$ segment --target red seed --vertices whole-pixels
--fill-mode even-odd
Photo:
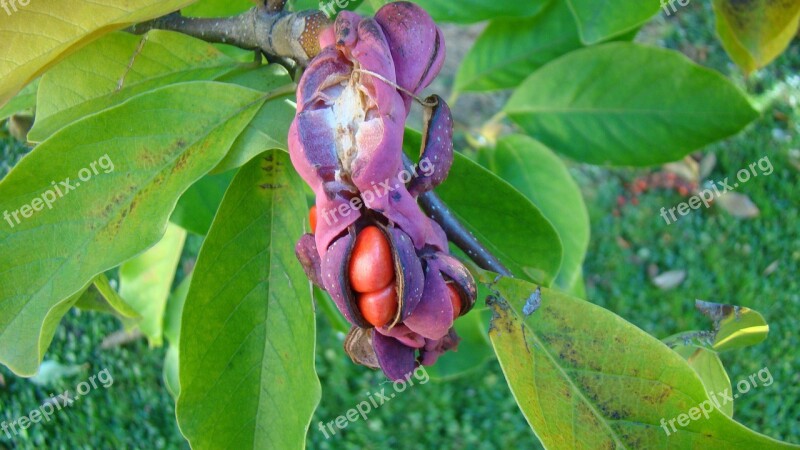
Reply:
[[[312,206],[309,211],[309,220],[312,233],[312,234],[316,234],[317,220],[317,213],[316,206]]]
[[[368,226],[357,236],[351,257],[348,273],[352,289],[359,293],[371,293],[381,290],[389,285],[394,280],[394,269],[390,245],[383,232],[374,226]]]
[[[383,327],[392,321],[397,313],[398,307],[397,293],[395,283],[391,283],[390,285],[381,290],[369,293],[360,294],[358,298],[358,306],[361,313],[365,320],[376,327]]]
[[[460,316],[462,308],[462,302],[460,294],[453,284],[447,284],[448,289],[451,303],[453,307],[453,320],[456,320]]]

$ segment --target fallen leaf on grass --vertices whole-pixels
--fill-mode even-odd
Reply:
[[[661,290],[670,290],[680,285],[685,279],[687,274],[685,270],[675,270],[673,271],[668,271],[656,276],[651,279],[652,283]]]
[[[752,201],[748,196],[736,193],[728,193],[721,196],[715,200],[716,204],[733,216],[739,218],[753,218],[760,215],[760,210]]]

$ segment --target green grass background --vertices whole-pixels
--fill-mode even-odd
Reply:
[[[800,171],[789,161],[799,153],[800,52],[797,45],[766,69],[744,81],[713,36],[713,21],[708,6],[691,4],[667,21],[660,17],[640,34],[639,40],[679,49],[699,62],[732,77],[756,97],[782,89],[765,116],[738,136],[705,149],[719,158],[710,180],[732,177],[750,163],[768,155],[775,169],[773,175],[758,177],[741,186],[736,192],[748,195],[761,210],[759,218],[739,220],[717,209],[697,211],[666,227],[658,212],[685,200],[672,191],[652,190],[641,196],[639,205],[626,204],[614,216],[618,196],[626,194],[625,184],[651,171],[573,165],[570,169],[582,187],[592,218],[592,238],[585,265],[588,299],[619,314],[660,339],[679,331],[707,328],[708,323],[692,309],[695,298],[747,306],[760,311],[771,325],[769,338],[758,346],[722,355],[733,383],[767,366],[774,378],[774,384],[753,391],[736,401],[735,418],[751,428],[776,438],[800,444],[800,284],[797,277],[800,266]],[[117,319],[98,313],[72,310],[61,323],[46,358],[68,365],[87,365],[81,374],[66,377],[47,387],[40,387],[0,367],[5,386],[0,386],[0,420],[11,420],[31,411],[52,395],[74,386],[96,372],[108,368],[115,381],[111,388],[95,390],[48,423],[35,425],[12,440],[0,434],[0,448],[189,448],[179,433],[174,417],[174,404],[162,381],[164,348],[150,349],[143,340],[106,350],[98,349],[103,338],[121,328]],[[359,420],[328,440],[317,428],[318,421],[331,421],[382,387],[392,390],[380,374],[353,365],[341,349],[342,340],[322,317],[319,321],[317,365],[324,393],[308,434],[310,449],[442,448],[499,449],[537,447],[534,436],[513,401],[496,362],[456,380],[414,386],[370,414],[368,422]],[[675,289],[663,292],[652,285],[647,274],[650,264],[662,271],[681,269],[688,273],[686,281]],[[4,175],[26,150],[9,137],[0,142],[0,176]],[[187,242],[186,259],[196,255],[202,241],[191,235]],[[764,276],[764,269],[777,260],[777,270]]]

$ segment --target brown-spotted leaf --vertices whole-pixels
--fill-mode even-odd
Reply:
[[[725,49],[734,61],[747,73],[766,66],[786,49],[797,32],[800,19],[800,1],[794,0],[713,0],[717,23],[717,31]]]

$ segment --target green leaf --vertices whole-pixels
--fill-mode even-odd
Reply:
[[[285,68],[274,63],[273,65],[244,69],[223,77],[220,81],[236,84],[264,92],[274,92],[270,99],[265,102],[255,117],[238,138],[226,156],[214,171],[217,173],[240,167],[253,158],[267,150],[276,149],[288,150],[288,130],[296,112],[294,101],[295,97],[296,87]]]
[[[180,394],[179,365],[179,347],[176,345],[170,344],[167,349],[165,356],[162,376],[163,376],[165,386],[170,394],[176,401]]]
[[[543,13],[531,18],[494,19],[478,38],[462,61],[454,82],[454,94],[467,91],[489,91],[516,87],[534,71],[546,63],[562,55],[582,46],[578,34],[572,15],[564,1],[554,1],[546,7]]]
[[[502,17],[528,17],[538,14],[552,0],[526,0],[522,1],[512,0],[507,1],[489,0],[461,0],[457,2],[450,0],[413,0],[424,8],[437,22],[472,23]]]
[[[582,41],[589,46],[636,29],[658,13],[661,7],[659,2],[654,0],[604,0],[600,1],[594,0],[566,0],[578,25]]]
[[[562,245],[555,229],[534,204],[502,179],[457,152],[453,164],[446,181],[437,188],[436,192],[472,234],[492,253],[498,257],[515,276],[550,285],[558,273],[562,256]],[[406,129],[403,148],[410,155],[419,154],[421,137],[418,132]]]
[[[579,281],[583,262],[588,247],[590,228],[588,213],[579,187],[560,158],[545,146],[527,136],[511,135],[501,139],[494,148],[482,149],[479,155],[486,163],[484,165],[513,186],[530,200],[555,227],[563,246],[563,259],[556,283],[561,288],[568,291]]]
[[[698,376],[685,360],[656,339],[610,312],[593,304],[547,289],[542,289],[540,309],[527,316],[521,312],[536,287],[522,280],[504,278],[494,285],[498,295],[489,302],[494,314],[490,331],[490,337],[504,373],[518,404],[537,436],[546,448],[692,448],[715,449],[798,448],[749,430],[715,408]],[[683,426],[675,419],[682,416],[686,417]],[[700,410],[701,404],[708,412],[708,419]],[[689,414],[700,417],[692,421]]]
[[[169,221],[191,232],[201,235],[206,235],[209,229],[227,188],[235,175],[235,171],[231,171],[220,174],[205,176],[193,185],[181,196]]]
[[[120,294],[139,314],[142,318],[138,325],[143,334],[147,337],[151,346],[161,346],[163,342],[163,327],[166,304],[186,237],[186,231],[176,225],[168,224],[165,234],[159,242],[145,252],[127,261],[120,266]]]
[[[148,92],[100,114],[89,116],[59,131],[28,154],[0,183],[0,214],[4,215],[0,233],[0,354],[1,362],[20,375],[33,375],[59,320],[71,305],[68,298],[87,286],[96,275],[116,266],[156,243],[163,235],[168,218],[179,196],[192,184],[217,164],[265,99],[263,94],[237,86],[212,82],[189,82]],[[68,177],[73,189],[58,195],[56,189]],[[50,209],[35,199],[52,198]],[[76,177],[92,172],[88,180],[82,182]]]
[[[182,280],[176,289],[172,292],[168,298],[164,319],[164,325],[163,334],[172,346],[177,346],[179,343],[182,316],[186,298],[188,294],[192,278],[191,272],[187,277]]]
[[[190,273],[169,296],[167,302],[166,310],[164,316],[164,322],[163,335],[169,343],[164,362],[163,375],[165,385],[173,398],[177,400],[180,393],[179,370],[179,342],[182,313],[185,302],[191,283],[192,277]]]
[[[749,308],[701,301],[697,301],[697,307],[714,321],[714,336],[712,348],[719,352],[743,348],[755,345],[765,340],[769,331],[769,326],[761,314]]]
[[[184,308],[180,341],[180,394],[177,407],[178,420],[182,431],[195,449],[220,448],[304,448],[306,433],[314,410],[320,398],[320,386],[314,370],[315,324],[310,284],[294,254],[294,245],[303,232],[307,212],[302,180],[294,173],[287,153],[271,150],[243,167],[228,190],[200,253]]]
[[[75,306],[81,309],[92,310],[114,314],[124,319],[134,319],[138,320],[140,316],[136,310],[126,303],[124,299],[114,290],[105,274],[99,274],[89,287],[79,299]]]
[[[32,111],[36,105],[36,100],[39,83],[38,79],[29,84],[13,98],[0,109],[0,121],[18,113]]]
[[[722,75],[696,65],[678,52],[626,43],[613,43],[575,51],[539,69],[522,84],[506,105],[507,114],[528,133],[552,149],[583,162],[599,164],[645,166],[674,161],[708,144],[738,132],[758,115],[745,96]]]
[[[0,72],[0,107],[20,89],[56,62],[93,40],[107,33],[136,23],[165,15],[190,4],[193,0],[97,0],[89,2],[78,0],[61,0],[57,6],[48,1],[32,1],[26,6],[17,5],[13,14],[4,15],[0,27]]]
[[[169,84],[197,80],[212,80],[236,68],[236,62],[205,42],[178,33],[162,31],[153,31],[144,36],[137,36],[122,32],[110,34],[80,50],[66,59],[42,77],[36,120],[28,138],[34,142],[40,142],[64,126],[92,113],[117,105],[131,97]]]
[[[730,379],[717,353],[706,348],[689,345],[680,345],[673,349],[684,358],[701,379],[707,393],[729,393],[733,392]],[[719,405],[719,410],[729,417],[733,416],[733,402],[729,401]]]
[[[800,2],[794,1],[752,0],[754,1],[713,0],[713,4],[719,37],[725,49],[734,61],[746,74],[766,66],[786,50],[797,33],[800,20]]]

